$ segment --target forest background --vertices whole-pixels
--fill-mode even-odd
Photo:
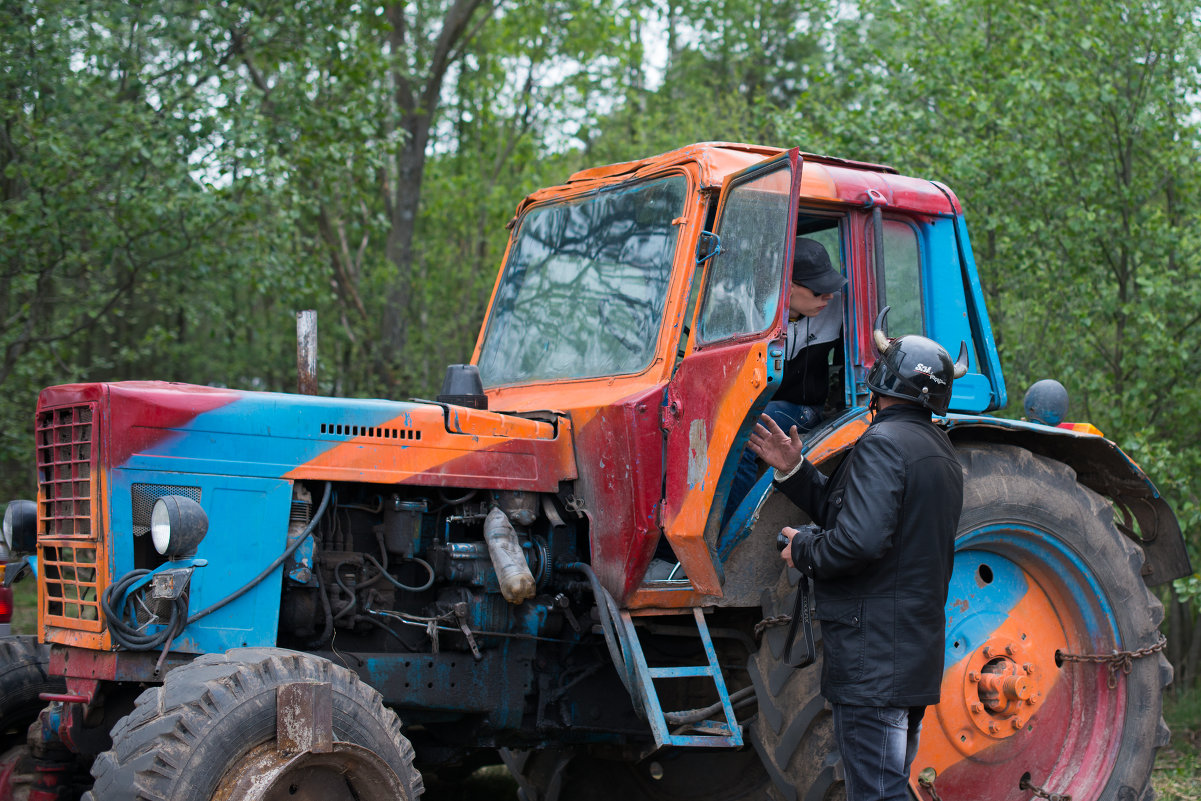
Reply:
[[[42,386],[79,381],[163,379],[268,391],[295,389],[295,310],[317,309],[322,394],[403,398],[435,395],[447,364],[468,361],[506,242],[506,224],[523,195],[586,167],[650,155],[703,139],[758,142],[883,163],[954,187],[966,210],[1007,378],[1012,417],[1031,381],[1055,376],[1070,389],[1072,419],[1092,421],[1140,462],[1176,510],[1197,565],[1201,562],[1201,405],[1196,366],[1201,336],[1201,2],[1190,0],[814,0],[808,3],[738,0],[436,0],[378,5],[338,0],[267,0],[205,4],[184,0],[13,0],[0,13],[0,499],[34,496],[32,414]],[[1196,685],[1201,674],[1201,579],[1196,575],[1161,590],[1177,687]]]

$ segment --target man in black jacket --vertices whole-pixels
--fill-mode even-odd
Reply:
[[[966,349],[955,364],[940,345],[922,336],[905,336],[889,342],[880,331],[875,338],[882,353],[867,376],[875,412],[873,422],[828,479],[803,457],[801,440],[795,429],[788,434],[764,415],[749,446],[775,470],[776,487],[812,517],[813,525],[782,530],[790,542],[780,556],[815,581],[816,618],[821,621],[823,646],[822,693],[832,705],[836,737],[843,760],[848,801],[904,800],[924,708],[939,701],[944,651],[944,610],[963,495],[962,470],[946,433],[932,422],[931,413],[946,414],[953,379],[967,371]]]

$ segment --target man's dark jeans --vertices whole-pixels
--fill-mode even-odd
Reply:
[[[847,801],[908,801],[907,785],[910,767],[917,750],[920,727],[925,707],[867,707],[833,703],[833,724],[844,768]]]

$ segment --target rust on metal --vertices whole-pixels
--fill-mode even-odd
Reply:
[[[415,801],[413,796],[386,761],[370,750],[347,742],[337,742],[330,753],[307,752],[287,754],[279,750],[273,741],[255,748],[225,774],[211,801]]]
[[[277,691],[276,737],[278,750],[284,754],[309,753],[330,753],[333,748],[332,715],[332,692],[330,683],[298,682],[278,686]]]

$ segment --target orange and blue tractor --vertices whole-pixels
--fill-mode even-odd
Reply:
[[[840,799],[842,767],[815,668],[790,668],[785,651],[798,580],[776,556],[775,533],[807,519],[760,475],[748,492],[730,492],[752,427],[783,381],[793,249],[800,238],[819,244],[846,280],[820,420],[804,439],[807,458],[825,472],[837,466],[867,426],[873,321],[887,304],[893,330],[930,336],[955,353],[966,342],[967,374],[957,380],[945,426],[965,471],[965,498],[948,603],[941,703],[927,711],[911,789],[917,798],[1024,800],[1036,792],[1084,801],[1146,798],[1156,749],[1167,742],[1160,697],[1171,676],[1158,629],[1163,609],[1148,588],[1190,572],[1177,519],[1141,468],[1091,425],[994,417],[1008,399],[962,208],[950,188],[878,165],[767,147],[707,142],[642,160],[589,169],[521,201],[474,354],[449,368],[442,394],[431,400],[357,399],[244,391],[151,381],[60,385],[41,392],[34,421],[37,498],[5,505],[6,581],[37,575],[37,635],[0,637],[0,799],[417,799],[426,783],[447,788],[483,765],[506,763],[525,801]]]

